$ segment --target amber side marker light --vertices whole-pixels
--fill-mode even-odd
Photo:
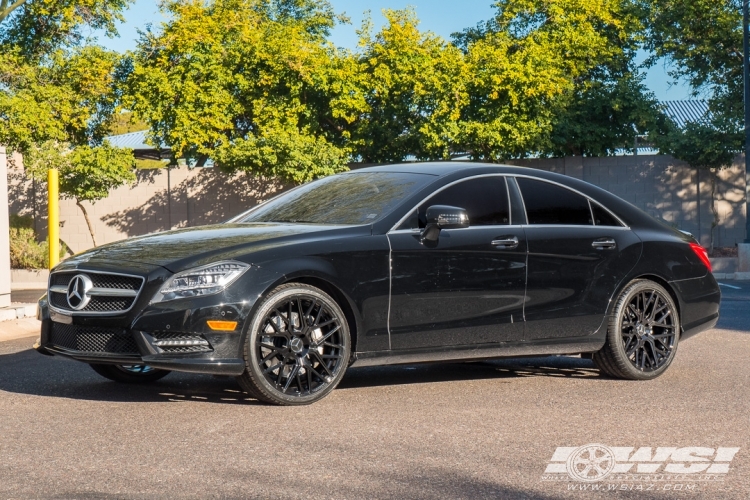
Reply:
[[[210,320],[206,322],[210,329],[217,331],[234,331],[237,326],[237,321],[214,321]]]
[[[696,243],[690,243],[690,247],[707,268],[709,272],[712,272],[712,268],[710,260],[706,249],[700,245]]]

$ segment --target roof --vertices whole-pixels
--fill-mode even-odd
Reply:
[[[685,127],[687,123],[696,123],[711,118],[711,114],[709,110],[708,103],[704,100],[684,100],[680,101],[665,101],[661,103],[664,107],[664,112],[681,129]]]
[[[146,143],[146,136],[147,132],[146,130],[111,136],[104,138],[113,146],[118,147],[129,148],[135,150],[157,150],[153,146]]]

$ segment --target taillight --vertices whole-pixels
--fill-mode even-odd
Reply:
[[[709,272],[712,272],[712,269],[709,257],[706,249],[700,245],[696,243],[689,243],[690,247],[707,268]]]

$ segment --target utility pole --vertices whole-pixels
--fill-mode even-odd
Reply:
[[[745,243],[750,243],[750,29],[749,25],[750,19],[750,0],[743,0],[743,58],[744,80],[744,101],[745,151],[745,166],[746,188],[746,234]]]
[[[11,271],[9,239],[10,235],[9,226],[9,214],[6,151],[5,147],[0,145],[0,307],[7,307],[11,305]]]
[[[48,231],[49,253],[49,270],[53,269],[59,262],[59,173],[57,169],[48,169]]]

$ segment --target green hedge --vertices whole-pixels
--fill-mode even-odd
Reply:
[[[10,252],[11,268],[16,269],[47,269],[49,266],[49,245],[47,240],[39,242],[33,229],[33,219],[28,216],[20,216],[16,214],[10,214]],[[61,259],[67,254],[67,246],[62,242],[60,250],[60,257]]]

